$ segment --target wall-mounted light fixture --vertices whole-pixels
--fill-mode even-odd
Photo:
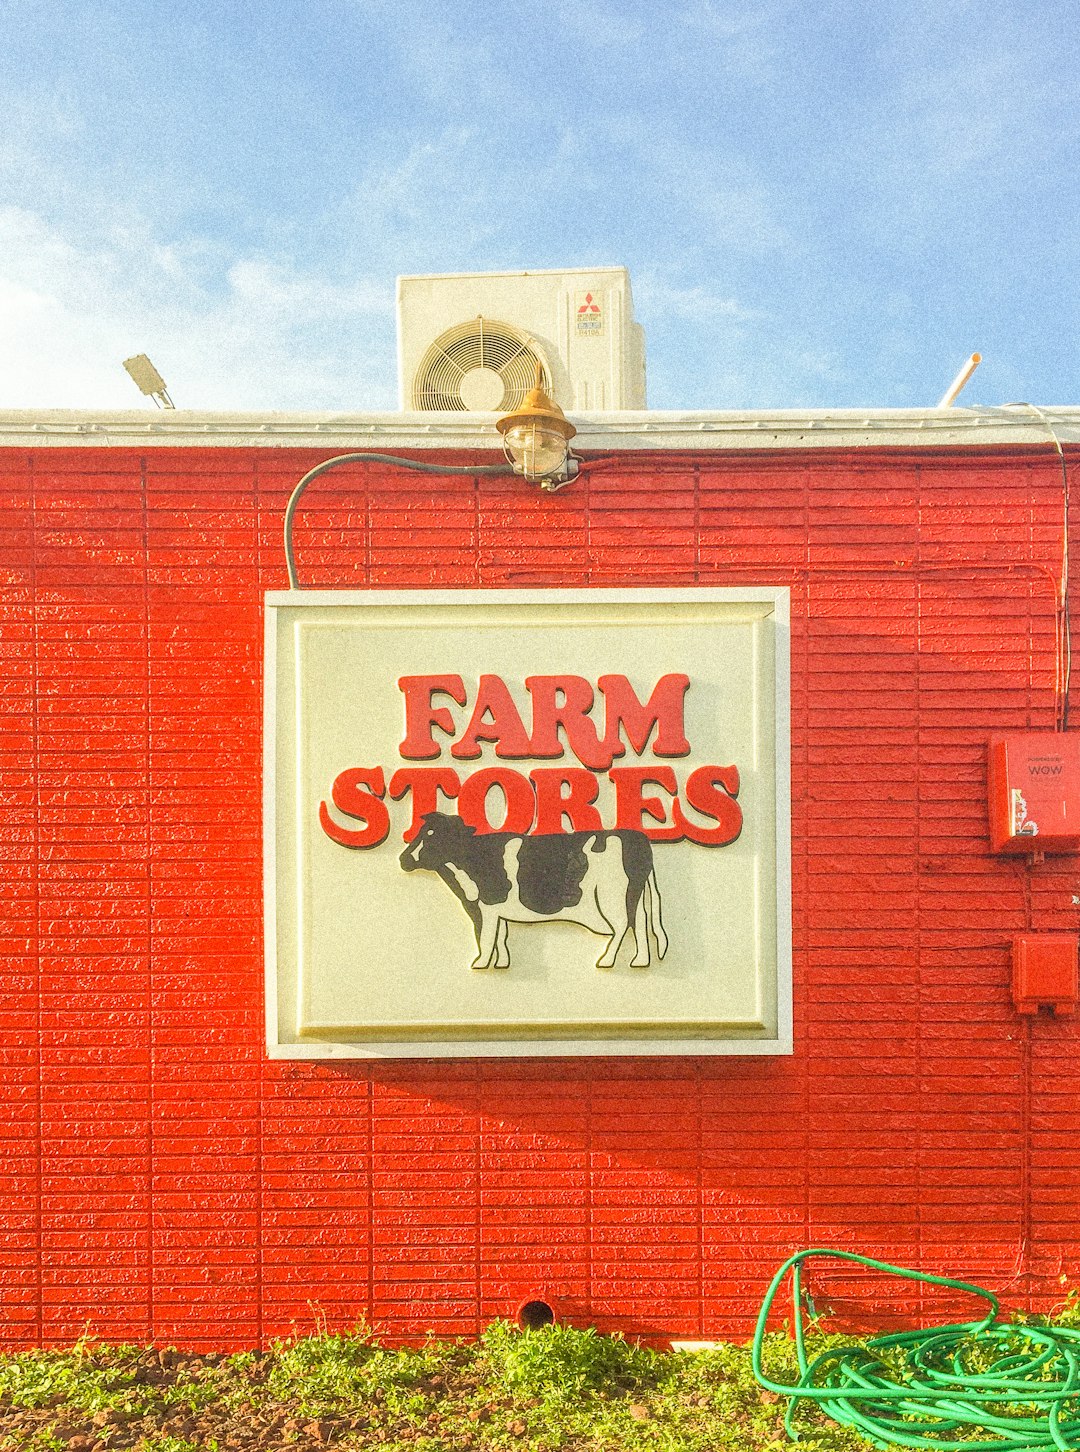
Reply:
[[[147,355],[141,354],[124,360],[123,366],[143,394],[152,398],[160,409],[174,409],[175,405],[169,396],[164,380]]]
[[[514,471],[549,492],[560,489],[578,474],[578,462],[570,452],[569,442],[577,432],[560,408],[544,391],[542,368],[537,364],[535,385],[517,409],[497,420],[496,427],[503,437],[505,454]]]
[[[496,427],[502,435],[508,464],[479,466],[436,463],[373,452],[351,452],[328,459],[312,468],[298,481],[289,498],[284,515],[284,545],[290,590],[300,589],[293,545],[293,520],[303,494],[313,481],[328,471],[350,463],[373,463],[437,475],[506,476],[517,473],[547,491],[558,490],[578,476],[581,462],[569,453],[569,441],[578,432],[543,389],[542,370],[538,364],[536,385],[526,396],[519,408],[496,422]]]

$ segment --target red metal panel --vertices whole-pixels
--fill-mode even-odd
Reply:
[[[368,465],[323,481],[303,503],[295,538],[304,582],[353,587],[777,583],[791,586],[795,1056],[785,1059],[267,1063],[261,1032],[261,595],[285,584],[280,520],[290,486],[322,456],[311,450],[49,448],[0,456],[3,686],[0,779],[10,824],[3,843],[0,1248],[6,1345],[69,1341],[81,1332],[209,1347],[248,1346],[298,1328],[371,1320],[389,1338],[470,1333],[534,1295],[558,1305],[560,1317],[660,1338],[747,1334],[772,1267],[795,1247],[826,1242],[989,1282],[1013,1303],[1043,1308],[1080,1274],[1080,1062],[1075,1021],[1017,1017],[1008,989],[1012,938],[1075,931],[1075,864],[1066,856],[1036,868],[992,856],[986,836],[986,749],[990,734],[1054,728],[1055,592],[1060,563],[1061,475],[1056,456],[1001,451],[646,455],[618,457],[554,496],[514,480],[422,477]],[[820,1291],[839,1316],[862,1299],[872,1314],[884,1287],[865,1276]],[[903,1314],[930,1314],[914,1290]]]
[[[1075,853],[1080,845],[1080,734],[1042,731],[991,735],[988,748],[988,796],[992,850],[1018,854]]]
[[[1016,937],[1013,941],[1012,968],[1012,990],[1014,1003],[1020,1013],[1035,1014],[1043,1007],[1050,1008],[1055,1014],[1067,1016],[1075,1013],[1077,1004],[1078,948],[1080,941],[1076,934],[1041,933]]]

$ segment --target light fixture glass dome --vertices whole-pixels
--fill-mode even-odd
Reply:
[[[555,481],[566,481],[569,441],[577,432],[559,407],[549,398],[542,385],[542,372],[538,364],[536,384],[519,408],[498,420],[496,426],[503,437],[506,455],[516,472],[546,488],[558,487]]]
[[[537,480],[553,476],[561,471],[567,457],[568,441],[561,431],[547,427],[541,422],[531,421],[517,424],[505,432],[504,441],[515,470],[531,480]]]

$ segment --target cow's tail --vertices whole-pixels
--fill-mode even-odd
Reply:
[[[663,926],[661,898],[654,870],[650,870],[645,887],[647,902],[647,913],[648,925],[651,929],[657,945],[658,955],[661,960],[665,957],[669,944],[668,938]]]

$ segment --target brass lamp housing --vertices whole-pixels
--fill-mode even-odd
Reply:
[[[497,420],[496,426],[503,438],[505,454],[514,471],[546,490],[557,490],[577,475],[577,463],[569,454],[569,441],[577,432],[558,405],[550,398],[543,387],[542,370],[538,363],[536,384],[526,396],[519,408]]]

